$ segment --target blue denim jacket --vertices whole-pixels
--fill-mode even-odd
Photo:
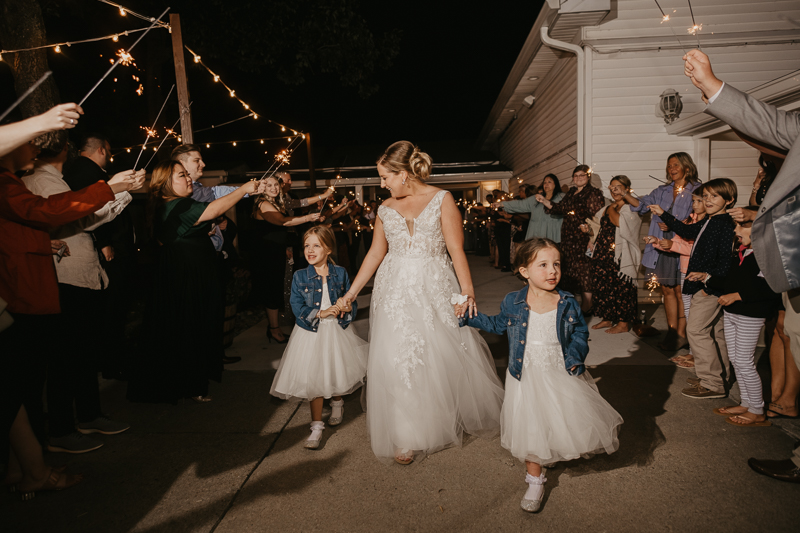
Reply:
[[[290,301],[293,313],[296,318],[296,324],[308,331],[317,331],[320,320],[318,316],[322,300],[322,277],[318,274],[313,266],[309,265],[306,269],[298,270],[293,277]],[[327,282],[330,300],[334,305],[340,297],[344,296],[350,287],[350,281],[346,269],[328,262],[329,272]],[[346,313],[343,318],[338,318],[338,323],[345,330],[355,317],[357,310],[357,303],[353,301],[351,311]]]
[[[495,334],[507,333],[509,341],[509,372],[515,379],[520,380],[523,364],[528,318],[530,309],[526,303],[528,288],[527,286],[521,290],[510,293],[504,298],[499,315],[489,316],[479,312],[475,318],[462,317],[459,322],[460,326],[468,325]],[[567,371],[573,375],[579,375],[585,371],[584,361],[588,353],[588,328],[578,303],[570,293],[557,289],[560,297],[557,309],[557,327],[558,339],[561,345]],[[573,366],[577,366],[574,371],[570,370]]]

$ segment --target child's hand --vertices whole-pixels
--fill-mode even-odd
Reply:
[[[741,301],[742,299],[739,293],[732,293],[721,296],[718,300],[718,303],[723,306],[727,306],[737,301]]]
[[[654,205],[649,205],[648,208],[651,212],[651,213],[655,214],[659,216],[663,215],[664,211],[664,209],[660,206],[656,204],[652,204]]]
[[[698,281],[705,282],[706,278],[708,277],[708,273],[698,272],[694,272],[687,274],[687,275],[685,279],[687,281]]]
[[[671,239],[662,239],[658,241],[660,248],[665,251],[669,251],[671,249],[673,242]]]

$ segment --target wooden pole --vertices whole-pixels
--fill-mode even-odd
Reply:
[[[315,175],[315,170],[313,160],[311,141],[311,137],[310,133],[306,133],[306,141],[308,158],[309,178],[309,187],[312,194],[315,194],[317,189]]]
[[[182,143],[187,144],[193,144],[193,134],[191,114],[189,106],[189,94],[185,67],[184,54],[184,49],[179,14],[171,13],[170,20],[173,54],[175,69],[181,126]]]

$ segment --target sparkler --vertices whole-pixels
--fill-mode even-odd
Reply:
[[[40,85],[52,74],[52,71],[47,71],[42,77],[22,94],[11,106],[6,109],[0,117],[0,122],[23,101]]]
[[[190,102],[186,109],[182,112],[171,128],[165,128],[166,134],[161,142],[158,147],[154,148],[154,153],[151,157],[143,167],[146,168],[155,157],[162,146],[167,139],[171,136],[175,135],[180,143],[181,137],[175,133],[174,129],[183,117],[189,110],[193,102]]]
[[[116,54],[119,59],[119,64],[126,66],[132,66],[136,67],[135,61],[133,57],[129,52],[124,50],[125,49],[120,49]]]
[[[157,123],[175,87],[175,84],[173,84],[167,96],[158,113],[153,125],[150,129],[144,128],[147,133],[147,136],[143,144],[138,157],[132,169],[136,170],[136,166],[138,163],[150,137],[157,137],[155,129]]]
[[[323,203],[319,213],[320,213],[320,216],[324,210],[326,204],[328,199],[331,196],[326,197],[324,202]],[[329,189],[330,190],[333,192],[335,192],[335,188],[334,186],[330,186]]]
[[[122,60],[120,57],[88,92],[78,104],[82,106],[86,100],[115,68],[119,65]],[[160,24],[160,20],[170,9],[168,6],[161,15],[156,19],[152,23],[133,44],[128,48],[127,53],[129,54],[131,50],[135,47],[150,30],[158,24]]]

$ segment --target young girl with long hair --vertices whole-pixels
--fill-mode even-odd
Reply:
[[[332,412],[327,424],[334,426],[342,423],[344,411],[343,395],[349,394],[362,386],[366,373],[369,344],[354,333],[353,328],[348,328],[356,314],[357,304],[352,302],[352,309],[343,313],[343,309],[333,304],[351,288],[347,270],[334,264],[330,257],[336,242],[333,232],[326,226],[314,226],[306,232],[303,239],[304,255],[310,266],[294,273],[290,300],[296,323],[270,390],[271,395],[286,399],[292,397],[310,400],[311,414],[311,434],[304,446],[309,449],[318,449],[325,425],[322,421],[323,398],[331,398]]]

